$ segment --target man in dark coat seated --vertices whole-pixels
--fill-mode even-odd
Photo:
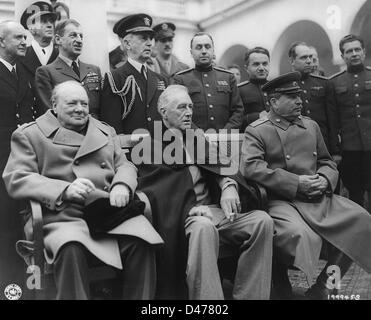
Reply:
[[[220,154],[216,157],[216,144],[208,143],[201,130],[195,130],[192,124],[192,110],[193,104],[186,87],[179,85],[171,85],[160,96],[158,106],[163,122],[159,122],[155,128],[153,139],[145,139],[132,150],[131,156],[134,163],[145,162],[139,166],[138,179],[138,189],[146,194],[151,205],[154,224],[166,244],[158,260],[159,272],[157,298],[184,298],[186,283],[188,288],[188,298],[193,299],[224,299],[217,262],[220,249],[226,246],[234,248],[239,256],[234,282],[233,299],[269,299],[270,294],[273,228],[273,220],[263,211],[257,210],[257,195],[255,189],[246,183],[242,176],[238,174],[238,165],[232,170],[228,169],[229,159]],[[151,147],[152,153],[140,159],[141,151],[146,152]],[[218,189],[215,196],[212,189]]]
[[[283,270],[279,284],[286,284],[287,294],[292,290],[287,277],[287,266],[295,266],[304,272],[311,284],[316,271],[323,241],[329,244],[328,263],[318,277],[316,282],[307,293],[310,298],[319,299],[328,299],[328,294],[334,294],[331,290],[340,289],[340,278],[347,272],[352,260],[368,272],[371,272],[371,252],[368,246],[371,241],[371,217],[362,207],[347,199],[333,194],[338,178],[336,166],[327,149],[317,123],[310,119],[301,115],[302,102],[299,95],[301,90],[297,82],[301,79],[298,71],[281,76],[265,84],[262,89],[269,93],[270,111],[266,118],[257,120],[247,127],[242,148],[241,170],[244,176],[261,184],[267,188],[269,197],[268,212],[275,222],[274,255],[279,257],[279,265],[286,267],[277,270]],[[273,285],[275,285],[275,267],[273,273]]]

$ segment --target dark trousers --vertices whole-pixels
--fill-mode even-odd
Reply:
[[[124,267],[118,273],[119,280],[122,284],[122,299],[129,300],[146,300],[154,298],[156,283],[155,252],[153,247],[146,242],[136,237],[122,236],[119,241],[120,250],[122,262]],[[86,300],[90,298],[88,273],[89,258],[91,262],[92,254],[81,244],[74,241],[63,246],[60,250],[54,263],[54,276],[57,289],[57,299],[64,300]]]
[[[16,201],[15,201],[9,197],[2,179],[0,179],[0,295],[3,294],[5,287],[10,284],[18,284],[24,291],[25,265],[22,258],[17,253],[15,247],[16,241],[23,238],[22,232],[22,225],[21,218]]]
[[[345,186],[349,192],[349,198],[360,205],[364,207],[364,194],[366,190],[369,194],[371,191],[371,151],[344,151],[342,154],[342,160],[339,166],[340,175],[343,182]]]

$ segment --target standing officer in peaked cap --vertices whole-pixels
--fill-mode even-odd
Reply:
[[[280,76],[265,84],[261,89],[269,94],[270,110],[266,118],[258,119],[246,128],[242,149],[241,172],[248,179],[258,182],[268,190],[268,212],[273,219],[275,226],[274,247],[274,256],[277,263],[273,271],[273,279],[280,280],[273,282],[275,289],[287,298],[291,292],[291,286],[287,274],[287,267],[294,266],[305,272],[310,284],[316,272],[323,242],[330,244],[327,251],[328,262],[307,294],[312,299],[328,299],[328,294],[335,294],[327,285],[327,267],[334,265],[338,266],[339,279],[347,272],[352,260],[371,273],[371,252],[359,244],[371,243],[371,216],[360,206],[350,200],[332,193],[337,185],[338,173],[336,166],[327,149],[318,124],[309,118],[301,116],[302,102],[300,95],[302,90],[298,83],[302,77],[298,71]]]
[[[173,79],[174,83],[186,86],[188,89],[194,106],[193,113],[193,121],[196,126],[204,130],[211,129],[219,130],[222,129],[240,129],[243,121],[244,108],[238,90],[236,80],[232,72],[213,66],[214,52],[214,43],[211,35],[203,32],[199,32],[194,35],[191,41],[191,53],[195,62],[195,67],[178,72]]]
[[[172,23],[168,22],[164,22],[153,27],[153,29],[155,32],[155,44],[157,52],[157,55],[155,59],[158,62],[154,64],[155,68],[154,71],[168,78],[168,79],[178,72],[189,68],[190,67],[181,62],[172,54],[173,46],[173,41],[175,34],[176,26]]]
[[[117,22],[114,27],[114,32],[124,40],[122,42],[128,54],[128,61],[122,66],[106,74],[103,87],[101,105],[101,119],[114,127],[118,133],[130,134],[137,129],[145,129],[152,133],[155,120],[161,121],[159,113],[157,111],[157,103],[159,95],[165,90],[167,83],[165,78],[149,69],[146,64],[151,55],[152,43],[154,32],[151,26],[152,22],[152,18],[145,14],[135,14],[126,17]]]
[[[33,38],[31,44],[31,46],[27,47],[26,55],[19,60],[25,67],[32,77],[34,79],[36,70],[40,66],[48,64],[54,61],[58,55],[58,49],[54,45],[53,39],[54,35],[55,22],[57,18],[57,13],[54,12],[51,4],[42,1],[38,1],[30,5],[22,14],[20,21],[24,28],[29,30]]]

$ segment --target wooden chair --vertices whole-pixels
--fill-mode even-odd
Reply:
[[[44,254],[44,244],[43,225],[42,208],[39,202],[31,200],[30,202],[32,230],[33,239],[19,240],[16,245],[16,249],[20,256],[25,260],[27,267],[27,278],[32,277],[31,276],[37,279],[31,292],[31,299],[40,300],[44,300],[51,299],[51,297],[55,296],[55,286],[53,276],[52,266],[46,262]],[[113,268],[103,264],[96,266],[89,267],[89,279],[91,283],[109,279],[113,279],[116,277],[116,273]]]

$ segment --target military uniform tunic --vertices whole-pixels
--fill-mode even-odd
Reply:
[[[244,131],[247,125],[253,122],[259,118],[260,111],[261,112],[269,109],[269,105],[268,96],[266,92],[262,92],[261,86],[268,81],[264,81],[260,82],[251,80],[249,81],[245,81],[238,84],[240,95],[243,103],[244,109],[245,114],[243,124],[240,131]]]
[[[195,125],[204,130],[211,128],[216,130],[223,129],[240,129],[243,121],[243,106],[239,94],[235,77],[231,72],[217,67],[210,67],[202,70],[196,67],[179,72],[173,77],[173,82],[187,87],[194,106],[193,111],[193,121]]]
[[[303,105],[302,114],[312,119],[318,123],[325,142],[330,154],[340,154],[338,136],[338,121],[332,87],[328,79],[324,77],[316,75],[310,75],[302,78],[298,83],[302,90],[301,96]]]
[[[348,72],[345,70],[332,76],[331,79],[335,92],[336,105],[338,110],[340,122],[340,129],[342,148],[343,151],[371,151],[371,67],[366,67],[357,72]]]

